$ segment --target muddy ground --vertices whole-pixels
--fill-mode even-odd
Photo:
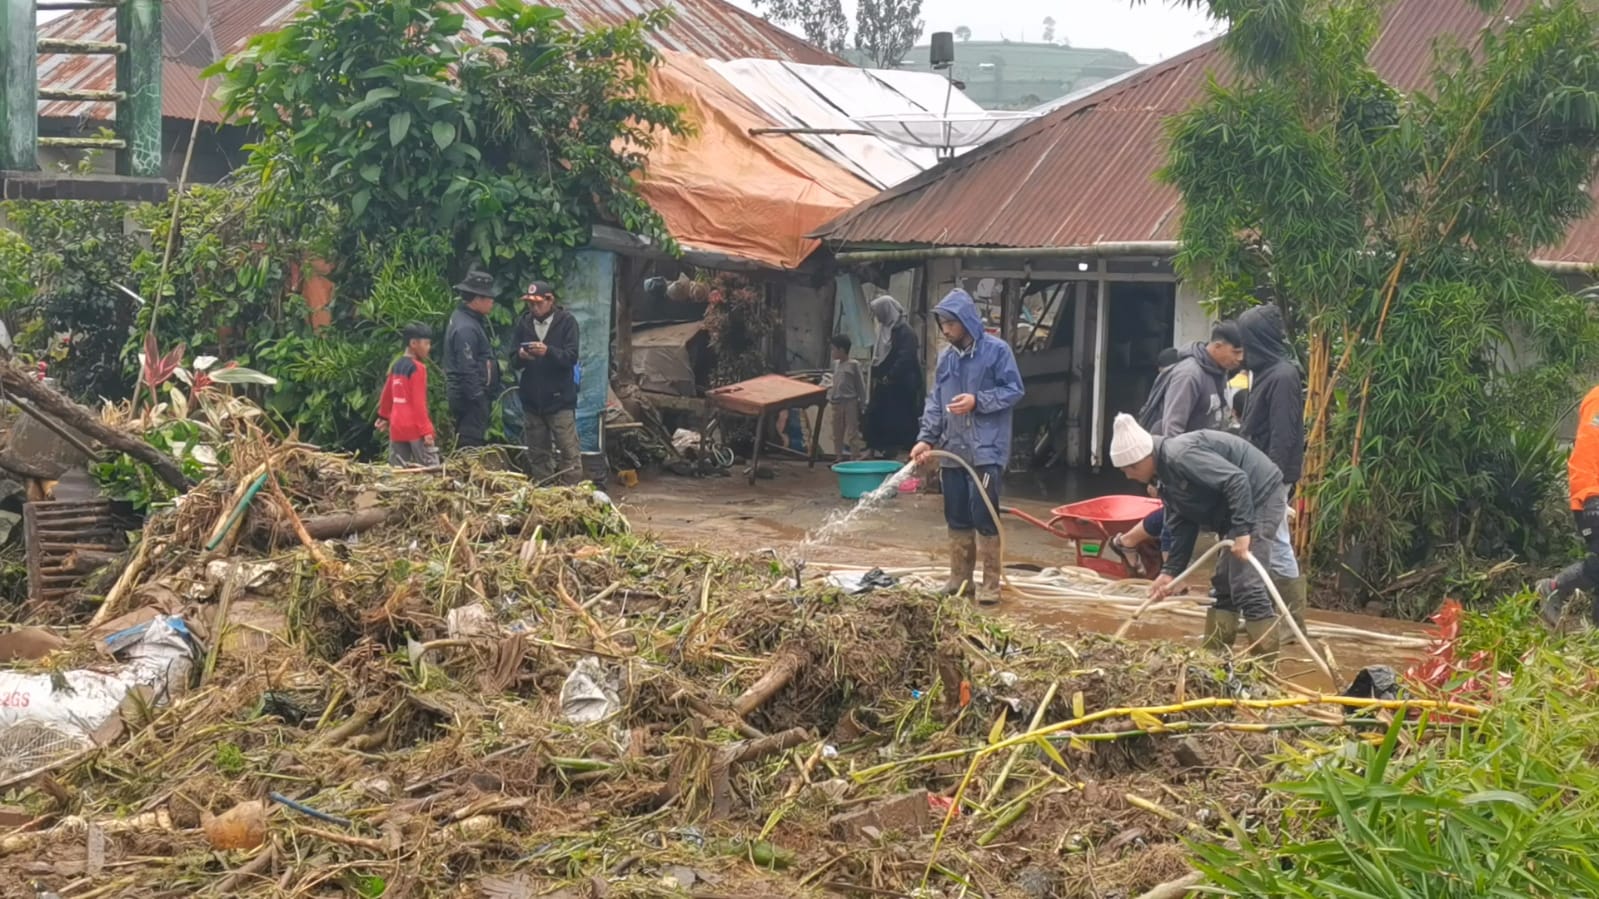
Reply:
[[[854,503],[839,496],[836,479],[823,462],[811,470],[804,462],[775,462],[770,465],[775,478],[751,485],[742,477],[691,479],[662,474],[641,482],[635,489],[613,486],[612,493],[637,528],[669,543],[732,552],[750,552],[770,548],[787,557],[832,513],[849,509]],[[805,549],[806,561],[888,568],[946,564],[941,496],[902,493],[877,514],[862,517],[859,525],[830,545]],[[1123,620],[1105,610],[1011,598],[994,613],[1031,623],[1063,638],[1084,632],[1113,633]],[[1043,530],[1006,518],[1006,565],[1059,566],[1073,564],[1075,547]],[[1372,647],[1358,640],[1334,639],[1328,643],[1342,670],[1351,672],[1371,663],[1401,667],[1414,658],[1385,647]],[[1174,640],[1197,646],[1200,631],[1194,619],[1158,613],[1139,621],[1128,634],[1134,638]],[[1386,634],[1424,635],[1424,626],[1405,621],[1319,610],[1311,612],[1309,621],[1340,624]],[[1003,496],[1004,503],[1046,520],[1050,509],[1069,500],[1040,497],[1050,486],[1024,480],[1017,495]],[[1327,684],[1301,648],[1287,647],[1279,672],[1286,678],[1317,689],[1345,686]]]

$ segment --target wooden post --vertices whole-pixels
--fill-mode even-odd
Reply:
[[[1091,327],[1089,296],[1089,282],[1075,281],[1070,285],[1073,335],[1067,410],[1067,457],[1071,466],[1082,467],[1088,464],[1088,449],[1085,443],[1085,415],[1087,390],[1090,381],[1091,345],[1089,334]]]
[[[640,257],[622,256],[617,267],[617,281],[613,296],[614,368],[622,383],[634,383],[633,362],[633,301],[635,290],[639,290],[644,275],[648,270],[646,262]]]
[[[1020,315],[1022,283],[1018,279],[1007,278],[1002,281],[1001,298],[1001,337],[1014,348],[1016,344],[1017,329]]]
[[[34,0],[4,0],[4,13],[0,17],[0,50],[4,55],[0,67],[0,125],[4,130],[0,138],[0,169],[15,171],[37,171],[38,109],[37,68],[38,64],[36,12]]]
[[[1108,327],[1110,318],[1108,285],[1105,261],[1102,257],[1099,261],[1096,289],[1097,298],[1096,307],[1093,395],[1093,418],[1091,423],[1092,443],[1090,450],[1091,467],[1097,473],[1103,466],[1106,392]]]
[[[117,175],[159,179],[163,173],[162,116],[161,87],[163,60],[161,0],[126,0],[116,9],[117,40],[127,48],[117,58],[117,87],[126,97],[116,105],[116,133],[126,144],[117,157]]]

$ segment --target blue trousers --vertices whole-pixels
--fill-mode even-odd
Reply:
[[[1172,536],[1165,528],[1165,514],[1164,505],[1149,514],[1142,522],[1147,535],[1159,538],[1162,553],[1169,553],[1174,542]]]
[[[990,537],[997,536],[998,528],[982,500],[980,490],[986,493],[997,509],[999,504],[1002,467],[998,465],[973,466],[984,484],[974,484],[971,477],[963,467],[945,467],[941,471],[944,512],[947,526],[953,530],[975,530],[981,535]]]

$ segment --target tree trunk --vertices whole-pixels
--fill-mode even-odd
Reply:
[[[186,492],[193,484],[174,460],[138,437],[105,425],[94,413],[34,379],[33,373],[25,371],[13,363],[8,355],[0,356],[0,382],[6,390],[20,395],[31,402],[36,413],[52,416],[61,423],[112,448],[149,465],[164,482],[180,492]]]
[[[1332,374],[1330,370],[1331,344],[1324,326],[1313,320],[1309,324],[1309,369],[1307,375],[1306,417],[1312,423],[1307,438],[1305,461],[1298,491],[1302,504],[1302,515],[1294,532],[1295,553],[1299,559],[1308,561],[1318,506],[1318,490],[1325,475],[1327,454],[1326,450],[1327,422],[1333,397]]]

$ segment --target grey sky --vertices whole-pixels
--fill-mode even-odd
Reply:
[[[1166,58],[1204,41],[1216,32],[1203,12],[1169,5],[1167,0],[1148,0],[1135,4],[1130,0],[947,0],[924,0],[922,14],[927,26],[924,35],[937,31],[952,31],[962,24],[972,29],[974,39],[1041,40],[1044,17],[1056,19],[1056,38],[1068,40],[1073,46],[1121,49],[1146,63]],[[755,9],[752,0],[730,0],[745,9]],[[853,14],[854,0],[843,0],[846,11]]]

